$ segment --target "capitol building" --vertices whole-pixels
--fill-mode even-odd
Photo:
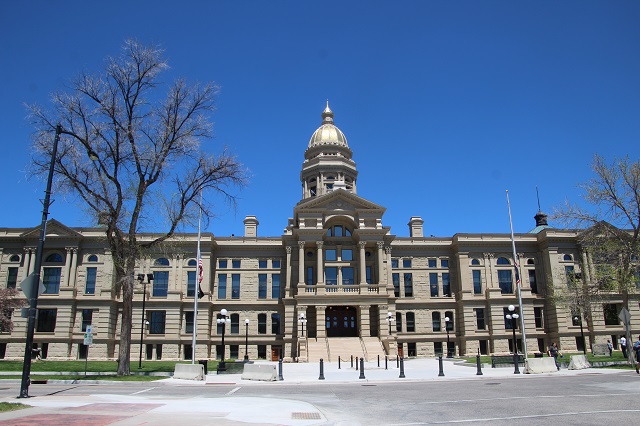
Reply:
[[[529,233],[514,234],[518,260],[514,259],[510,233],[458,233],[449,237],[426,236],[420,216],[407,217],[407,229],[392,229],[384,224],[386,207],[358,195],[358,169],[344,133],[334,124],[334,115],[327,102],[320,125],[307,143],[300,174],[301,196],[281,236],[260,236],[258,216],[244,218],[244,236],[224,236],[202,233],[201,246],[204,275],[201,286],[204,293],[194,316],[194,299],[197,295],[197,234],[178,234],[166,245],[138,261],[133,307],[132,359],[136,360],[140,351],[144,360],[191,360],[194,329],[196,333],[196,359],[219,359],[224,347],[225,357],[310,362],[323,358],[330,362],[357,356],[371,361],[378,356],[431,357],[440,355],[508,354],[513,348],[513,326],[519,351],[526,347],[529,354],[544,352],[553,341],[564,351],[579,351],[595,343],[616,342],[625,329],[618,318],[623,297],[614,294],[583,323],[573,312],[552,302],[553,289],[566,288],[568,274],[581,274],[585,254],[578,243],[578,231],[549,227],[545,213],[534,214]],[[45,290],[39,298],[34,342],[45,359],[117,359],[123,298],[115,292],[113,264],[102,228],[75,228],[52,219],[48,222],[42,273]],[[17,288],[33,270],[40,227],[32,228],[0,228],[0,285]],[[23,358],[27,323],[18,310],[12,313],[14,332],[0,332],[0,359]],[[223,335],[218,319],[225,308],[230,320]],[[83,337],[88,326],[92,326],[93,344],[85,347]],[[520,264],[521,300],[519,304],[515,262]],[[524,322],[525,342],[522,324],[505,318],[516,312]],[[639,306],[630,306],[631,317],[640,318]],[[140,234],[141,242],[153,235]]]

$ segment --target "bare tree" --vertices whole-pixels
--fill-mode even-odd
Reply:
[[[15,288],[7,288],[5,289],[0,289],[0,332],[11,332],[13,328],[12,316],[15,309],[26,305],[26,300],[22,298],[17,298],[18,292]]]
[[[80,74],[67,90],[54,94],[52,110],[48,111],[36,106],[29,106],[35,129],[33,164],[37,175],[45,174],[52,155],[51,134],[59,122],[63,129],[55,166],[57,188],[79,198],[96,222],[105,227],[106,239],[114,261],[115,292],[122,295],[122,315],[118,375],[129,375],[135,264],[144,251],[156,247],[174,235],[182,226],[193,224],[200,207],[207,218],[213,214],[213,202],[200,201],[200,194],[207,189],[219,194],[230,203],[236,203],[231,189],[245,186],[247,175],[241,164],[225,150],[217,156],[204,153],[199,146],[211,138],[212,125],[208,118],[214,109],[215,85],[188,84],[181,79],[170,85],[166,94],[159,93],[162,86],[159,76],[167,67],[162,51],[155,47],[147,47],[129,39],[124,44],[120,57],[108,58],[103,74],[97,75]],[[143,230],[155,232],[153,240],[138,241],[137,233]]]

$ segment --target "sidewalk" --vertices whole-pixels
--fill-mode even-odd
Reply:
[[[379,368],[376,362],[365,363],[364,379],[360,379],[360,372],[348,362],[342,363],[340,370],[337,363],[325,363],[324,368],[324,380],[319,380],[319,363],[284,363],[282,370],[283,381],[270,382],[242,380],[241,374],[208,374],[205,381],[194,381],[169,378],[149,383],[149,389],[162,386],[166,392],[168,388],[175,388],[175,398],[147,397],[145,391],[119,395],[100,393],[101,386],[88,388],[91,393],[80,397],[65,396],[65,394],[40,396],[24,400],[5,398],[4,402],[20,402],[30,405],[34,408],[0,414],[0,422],[4,425],[24,425],[39,424],[72,426],[89,424],[97,425],[129,426],[147,424],[167,425],[178,424],[227,426],[241,424],[272,424],[298,426],[323,424],[328,420],[313,404],[302,401],[268,397],[246,397],[234,396],[235,391],[244,386],[283,386],[299,384],[334,385],[344,383],[352,384],[393,382],[459,380],[481,380],[496,378],[524,380],[531,377],[588,374],[617,374],[622,370],[606,369],[572,370],[562,369],[558,372],[532,375],[515,375],[513,367],[491,368],[482,368],[483,375],[477,375],[476,365],[463,364],[460,360],[443,360],[443,376],[439,376],[438,359],[411,359],[404,362],[405,378],[399,378],[400,372],[395,361],[388,363],[388,369],[384,370],[384,359]],[[234,388],[221,397],[185,397],[180,394],[181,386],[203,387],[229,384]],[[278,366],[278,362],[259,362],[265,364]]]

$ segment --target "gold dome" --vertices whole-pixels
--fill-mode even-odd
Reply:
[[[321,126],[315,131],[310,139],[308,146],[308,149],[330,145],[348,148],[347,139],[341,130],[334,125],[333,120],[334,115],[330,108],[327,100],[326,107],[322,114],[323,121]]]

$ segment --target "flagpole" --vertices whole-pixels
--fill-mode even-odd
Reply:
[[[201,225],[202,209],[199,205],[198,233],[197,244],[197,264],[196,281],[194,284],[194,313],[193,322],[192,345],[192,365],[195,364],[196,350],[197,321],[198,301],[199,292],[203,274],[203,269],[200,244],[201,240]],[[202,191],[200,194],[200,203],[202,203]]]
[[[509,197],[508,190],[506,190],[506,194],[510,226],[512,246],[514,262],[516,274],[516,286],[520,316],[519,314],[522,337],[523,353],[526,361],[527,357],[527,348],[523,306],[521,294],[521,279],[519,261],[516,253],[515,240],[513,228]],[[514,353],[517,351],[517,347],[514,347]]]

